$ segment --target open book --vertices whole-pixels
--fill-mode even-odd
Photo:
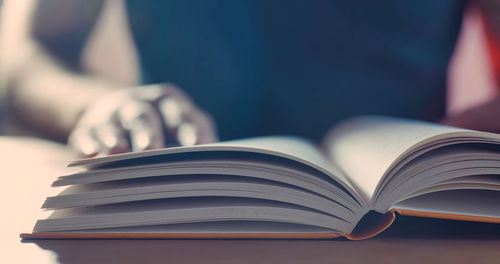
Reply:
[[[22,234],[23,238],[333,238],[341,236],[356,239],[371,237],[387,228],[394,220],[396,212],[407,215],[500,223],[500,135],[450,127],[417,121],[380,117],[360,117],[340,123],[319,147],[302,138],[273,136],[187,147],[179,147],[101,157],[75,161],[69,166],[81,168],[77,172],[57,178],[53,186],[69,186],[59,195],[47,198],[42,208],[54,211],[47,219],[38,220],[32,233]]]

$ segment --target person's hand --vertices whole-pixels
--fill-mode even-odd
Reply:
[[[69,137],[68,143],[81,157],[89,157],[135,151],[148,150],[163,147],[168,144],[191,145],[209,143],[217,141],[214,123],[209,115],[194,105],[190,98],[178,88],[171,84],[162,84],[136,87],[112,92],[103,96],[87,107]]]
[[[447,125],[489,132],[500,133],[500,96],[497,97],[486,103],[470,109],[462,113],[452,116],[446,118],[440,123]]]

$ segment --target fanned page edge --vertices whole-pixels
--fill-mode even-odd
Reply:
[[[360,232],[354,231],[350,234],[334,233],[246,233],[81,233],[59,232],[42,232],[23,233],[19,236],[24,239],[243,239],[269,239],[273,240],[290,239],[334,239],[342,237],[352,240],[361,240],[370,238],[382,232],[390,226],[395,219],[395,214],[393,209],[385,214],[383,218],[379,218],[379,222],[376,226]]]
[[[53,232],[43,232],[23,233],[19,236],[24,239],[243,239],[270,239],[274,240],[289,239],[336,239],[342,237],[352,240],[364,240],[375,236],[390,227],[396,218],[396,213],[400,215],[408,216],[441,219],[492,223],[496,223],[500,224],[500,218],[465,215],[445,213],[440,213],[402,209],[392,209],[382,216],[377,225],[364,231],[358,231],[355,229],[353,233],[349,234],[333,233],[75,233]]]
[[[379,116],[361,116],[352,118],[342,122],[329,132],[323,143],[323,147],[328,155],[351,180],[357,191],[373,208],[382,188],[389,173],[399,163],[410,156],[415,151],[430,143],[436,144],[451,139],[475,138],[475,143],[488,142],[500,142],[500,134],[491,133],[454,127],[422,121],[402,118]],[[367,147],[367,142],[376,142],[371,147]],[[360,153],[370,154],[360,159]],[[351,153],[352,159],[344,157],[351,155],[345,153]],[[376,156],[386,158],[374,160]],[[361,140],[362,144],[352,142]],[[377,166],[367,166],[367,164],[376,164]],[[394,134],[398,137],[386,137]],[[389,139],[381,141],[381,137]],[[399,134],[393,131],[399,130]],[[467,140],[461,143],[469,143]],[[388,152],[388,146],[392,146]],[[365,164],[359,167],[358,164]],[[375,177],[369,175],[377,175]]]
[[[285,151],[272,149],[267,147],[261,147],[247,143],[254,140],[263,141],[271,141],[273,140],[294,142],[292,141],[305,142],[302,138],[290,136],[269,136],[265,137],[261,137],[237,140],[190,146],[166,148],[146,151],[125,153],[84,159],[76,160],[69,163],[68,167],[87,167],[100,166],[114,162],[118,162],[126,160],[184,153],[207,152],[214,151],[245,152],[275,156],[291,160],[305,165],[315,169],[327,175],[348,192],[346,193],[363,206],[367,206],[366,202],[360,195],[352,184],[349,178],[340,170],[327,161],[323,155],[321,155],[321,160],[312,159],[289,153]],[[313,148],[317,150],[317,146],[311,145]]]

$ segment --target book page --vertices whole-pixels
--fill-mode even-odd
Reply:
[[[350,180],[357,190],[368,203],[372,202],[373,195],[385,174],[391,166],[417,146],[433,140],[439,141],[448,137],[462,137],[469,136],[498,138],[498,135],[462,129],[424,122],[394,118],[370,116],[347,120],[336,127],[327,137],[323,145],[325,151],[332,161],[349,176]]]
[[[46,209],[54,209],[97,206],[120,203],[164,199],[191,198],[196,197],[206,200],[212,197],[225,197],[232,198],[236,197],[257,199],[281,202],[313,209],[340,218],[349,222],[355,222],[357,216],[347,208],[326,198],[292,186],[271,181],[253,179],[245,177],[215,176],[199,175],[199,177],[169,177],[157,179],[145,179],[129,181],[73,185],[57,196],[48,197],[43,206]]]
[[[220,142],[215,143],[191,146],[166,148],[154,150],[128,153],[87,159],[79,160],[72,162],[69,166],[88,166],[92,167],[99,166],[109,163],[122,160],[128,160],[136,158],[164,155],[174,153],[178,153],[204,151],[220,151],[229,150],[255,152],[283,156],[278,154],[283,154],[287,157],[291,157],[309,164],[326,171],[335,171],[331,164],[327,161],[313,143],[302,138],[289,136],[269,136],[267,137],[262,137]]]
[[[329,178],[331,183],[337,185],[355,200],[359,203],[362,202],[359,196],[344,174],[327,160],[316,146],[311,142],[298,137],[284,136],[269,136],[264,137],[245,139],[192,146],[167,148],[155,150],[113,155],[102,157],[80,160],[72,162],[69,166],[86,166],[92,168],[100,167],[115,163],[113,166],[119,167],[134,159],[165,156],[164,160],[168,161],[168,155],[183,153],[208,152],[212,151],[231,152],[238,152],[259,153],[281,157],[301,163],[321,172]]]
[[[84,230],[77,230],[71,232],[73,233],[195,233],[263,233],[332,233],[331,229],[324,228],[313,226],[288,223],[249,221],[216,221],[212,222],[200,222],[164,225],[142,226],[111,228],[107,228]]]
[[[39,220],[34,228],[34,232],[47,232],[68,231],[92,229],[164,225],[186,223],[224,221],[247,221],[270,222],[298,224],[328,229],[335,232],[349,233],[354,228],[353,224],[341,219],[309,209],[284,203],[265,201],[254,199],[233,198],[225,197],[212,197],[201,200],[193,198],[164,199],[115,204],[94,207],[72,208],[56,210],[46,219]]]

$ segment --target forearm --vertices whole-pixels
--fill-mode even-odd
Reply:
[[[38,133],[55,139],[64,140],[87,104],[92,101],[101,94],[113,89],[114,85],[85,75],[77,67],[82,50],[88,36],[101,9],[102,1],[98,0],[79,1],[37,0],[28,0],[24,1],[4,1],[0,18],[0,99],[6,101],[1,106],[8,105],[6,109],[10,117]],[[65,65],[72,65],[70,70]]]
[[[10,65],[18,65],[3,72],[6,79],[6,95],[9,106],[9,111],[16,120],[44,135],[59,140],[64,140],[74,126],[79,116],[88,104],[104,93],[114,89],[114,85],[104,81],[68,70],[44,53],[42,49],[35,46],[29,53],[33,55]]]

